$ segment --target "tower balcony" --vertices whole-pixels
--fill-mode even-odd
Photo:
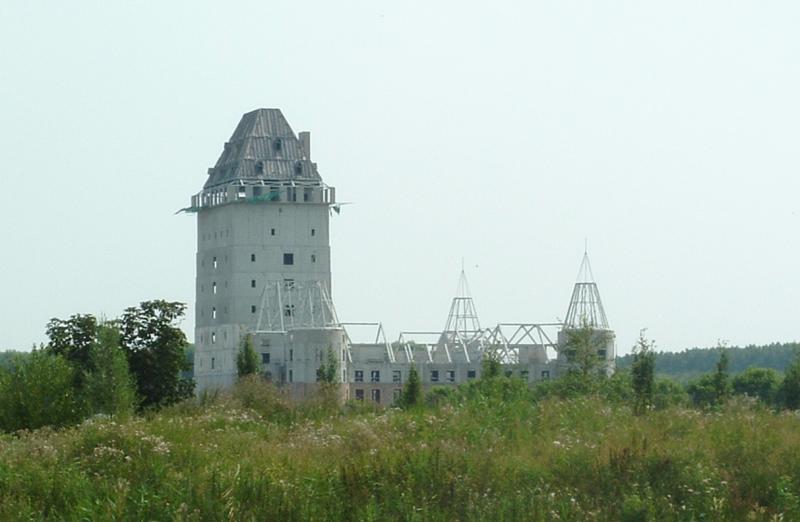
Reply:
[[[288,181],[279,180],[271,181],[258,180],[249,182],[243,181],[222,186],[205,189],[191,197],[191,206],[182,210],[188,212],[197,212],[203,209],[236,203],[267,204],[282,203],[332,205],[336,203],[335,194],[335,188],[319,181],[292,180]]]

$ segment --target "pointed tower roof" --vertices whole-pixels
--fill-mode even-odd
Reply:
[[[315,165],[310,159],[309,139],[299,140],[279,109],[265,109],[261,108],[244,114],[230,139],[225,145],[222,153],[214,167],[209,170],[209,177],[203,188],[207,188],[238,181],[264,181],[297,179],[311,181],[322,181]]]
[[[469,342],[482,334],[477,311],[470,293],[469,287],[465,271],[462,268],[459,278],[456,294],[452,301],[446,324],[442,333],[442,340],[452,341],[458,339],[465,343]]]
[[[564,323],[565,328],[580,328],[584,326],[600,329],[608,329],[609,327],[607,319],[597,286],[591,268],[588,253],[585,251],[580,267]]]

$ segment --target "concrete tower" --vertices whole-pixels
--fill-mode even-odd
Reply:
[[[613,374],[615,367],[615,334],[610,328],[595,280],[590,265],[588,253],[585,253],[580,266],[578,277],[575,283],[562,330],[558,334],[558,362],[562,370],[579,363],[576,358],[581,356],[575,353],[582,348],[591,350],[596,356],[599,370],[609,375]]]
[[[198,391],[231,386],[237,375],[236,358],[243,335],[253,336],[267,376],[281,383],[313,382],[318,363],[327,348],[342,352],[343,334],[330,298],[331,286],[329,230],[329,209],[335,202],[335,190],[323,182],[310,156],[310,133],[302,132],[296,136],[279,109],[258,109],[243,116],[214,167],[208,170],[208,178],[201,192],[192,197],[190,211],[197,213],[198,239],[196,266],[196,347],[194,368]]]

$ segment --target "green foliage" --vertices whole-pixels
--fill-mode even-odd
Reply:
[[[406,409],[413,408],[421,404],[423,399],[422,385],[415,365],[411,364],[407,380],[403,388],[399,402],[399,406]]]
[[[98,328],[98,343],[92,348],[91,359],[91,366],[95,369],[85,377],[84,393],[89,412],[95,414],[102,414],[125,417],[134,412],[137,405],[137,399],[135,389],[135,383],[130,373],[126,356],[120,346],[120,333],[114,324],[100,324]]]
[[[738,395],[745,395],[756,398],[762,401],[766,404],[773,404],[776,399],[780,380],[780,376],[775,370],[766,368],[750,368],[735,376],[732,382],[733,392]]]
[[[534,401],[523,380],[511,378],[480,379],[452,389],[432,408],[373,410],[362,404],[320,416],[317,410],[287,402],[281,393],[255,375],[241,379],[232,394],[219,394],[202,406],[190,401],[122,423],[98,418],[71,429],[0,436],[0,520],[503,520],[797,520],[800,514],[800,418],[734,400],[711,412],[676,407],[635,416],[628,402],[610,402],[597,395],[563,399],[552,397]]]
[[[670,379],[665,379],[656,379],[654,385],[654,396],[653,405],[656,410],[662,410],[673,407],[682,406],[687,406],[689,399],[686,389],[678,383]]]
[[[330,385],[339,382],[338,376],[339,372],[339,363],[336,355],[331,347],[329,346],[326,353],[326,359],[317,370],[317,381],[324,385]]]
[[[237,370],[239,378],[240,377],[257,374],[260,370],[260,362],[257,354],[254,348],[252,334],[246,334],[242,339],[240,349],[237,355]]]
[[[47,325],[47,335],[50,339],[46,348],[48,353],[61,356],[74,366],[79,377],[94,370],[92,363],[92,351],[97,341],[97,319],[92,315],[76,314],[65,320],[53,318]]]
[[[494,353],[486,353],[481,361],[481,379],[490,379],[498,377],[501,375],[502,365]]]
[[[640,331],[640,336],[633,350],[634,359],[631,367],[632,383],[635,400],[634,401],[634,411],[638,414],[642,414],[648,410],[653,406],[654,394],[654,370],[655,366],[654,343],[646,339],[644,335],[644,331]]]
[[[787,370],[784,377],[783,382],[780,388],[780,395],[784,407],[791,410],[795,410],[800,409],[800,352],[793,363]]]
[[[711,374],[707,374],[688,383],[686,390],[693,404],[698,407],[707,407],[716,405],[718,401],[717,390],[715,385],[714,378]]]
[[[54,355],[36,350],[13,373],[3,372],[0,376],[0,431],[11,431],[39,428],[45,426],[61,427],[79,422],[85,416],[85,405],[74,386],[75,370],[62,356]]]
[[[174,325],[183,317],[186,307],[183,303],[156,300],[142,302],[139,306],[126,309],[120,321],[122,347],[126,352],[131,372],[135,380],[142,407],[162,407],[190,397],[193,393],[193,382],[180,378],[180,371],[186,367],[184,351],[188,343],[183,332]]]
[[[699,377],[703,374],[714,371],[719,358],[718,347],[713,348],[694,348],[677,352],[657,352],[655,364],[657,375],[671,377],[682,382],[687,382]],[[794,358],[795,351],[800,348],[800,343],[775,343],[763,346],[732,347],[728,348],[730,366],[729,371],[733,374],[740,373],[751,367],[771,368],[783,373],[791,365]],[[630,368],[633,360],[633,354],[617,357],[617,369],[623,369]]]
[[[23,352],[11,350],[6,351],[0,351],[0,369],[12,371],[14,370],[30,356],[30,352]],[[36,348],[34,344],[34,349]]]
[[[603,372],[604,364],[604,358],[600,357],[599,352],[605,349],[608,339],[608,333],[594,328],[585,320],[580,328],[573,328],[565,331],[567,335],[567,340],[563,349],[571,366],[570,371],[577,372],[585,379]]]
[[[716,371],[713,376],[713,385],[715,393],[715,403],[719,404],[727,399],[731,395],[732,387],[729,375],[729,357],[727,351],[724,346],[720,346],[720,353],[718,362],[716,366]]]

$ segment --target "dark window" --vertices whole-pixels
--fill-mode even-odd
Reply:
[[[282,142],[280,139],[276,139],[273,143],[273,148],[276,152],[280,152],[282,149]]]
[[[295,313],[295,305],[293,304],[288,304],[284,306],[284,316],[287,317],[293,317]]]
[[[550,374],[549,370],[545,370],[541,372],[541,377],[543,380],[547,380],[550,378]]]
[[[211,334],[211,343],[214,344],[215,344],[216,340],[216,334],[217,333],[213,332]]]
[[[216,257],[213,257],[213,268],[216,269],[218,268],[218,264],[217,259]]]
[[[402,381],[402,375],[401,370],[393,370],[393,376],[392,374],[393,383],[401,383]]]
[[[607,351],[605,350],[598,350],[598,357],[603,360],[606,358]]]
[[[286,265],[293,265],[294,263],[294,258],[293,253],[284,253],[283,256],[283,264]]]
[[[467,371],[467,377],[468,379],[472,379],[476,378],[476,370],[472,369]]]
[[[505,376],[510,378],[512,375],[513,371],[512,370],[508,370],[505,372]]]
[[[215,307],[212,307],[212,319],[216,319],[217,316],[216,309]]]
[[[284,289],[287,290],[292,290],[294,287],[294,283],[295,285],[294,279],[284,279]]]
[[[313,227],[311,230],[311,235],[312,237],[315,236],[315,230]]]
[[[266,352],[261,354],[262,356],[262,364],[270,364],[270,353]]]
[[[311,256],[311,262],[314,263],[316,262],[316,256],[317,255],[313,254]]]
[[[255,288],[256,286],[256,280],[251,280],[251,288]]]
[[[357,382],[363,382],[363,370],[355,370],[355,374],[354,381]]]
[[[214,369],[215,367],[215,359],[213,356],[211,359],[211,369]]]
[[[255,170],[257,174],[263,174],[264,172],[264,165],[263,161],[257,161],[255,165]]]
[[[275,236],[276,232],[275,228],[271,228],[270,233],[271,236]]]
[[[217,294],[217,286],[216,282],[212,282],[212,292],[213,294]]]
[[[455,382],[455,371],[451,370],[448,370],[446,373],[448,382]]]
[[[312,200],[312,196],[313,194],[312,189],[308,188],[304,188],[304,195],[303,197],[305,202],[311,201]]]
[[[371,371],[371,382],[380,382],[380,371],[378,370],[375,370]]]
[[[296,162],[294,166],[294,174],[297,176],[301,176],[303,173],[303,166],[301,162]]]
[[[293,370],[290,369],[288,372],[288,380],[290,383],[293,382]]]
[[[253,252],[251,255],[251,262],[255,262],[256,260],[256,256]]]
[[[292,361],[293,361],[293,349],[290,349],[289,352],[289,360]]]
[[[431,373],[431,382],[438,382],[439,380],[439,374],[438,370],[432,370]]]
[[[528,381],[529,377],[529,371],[525,370],[523,370],[520,372],[520,376],[523,380]]]
[[[355,399],[358,400],[363,401],[364,399],[364,390],[362,389],[356,389],[355,392]]]
[[[380,390],[378,389],[372,389],[371,392],[371,397],[374,402],[379,403],[380,403]]]
[[[256,313],[256,305],[251,305],[251,313],[254,314]]]

